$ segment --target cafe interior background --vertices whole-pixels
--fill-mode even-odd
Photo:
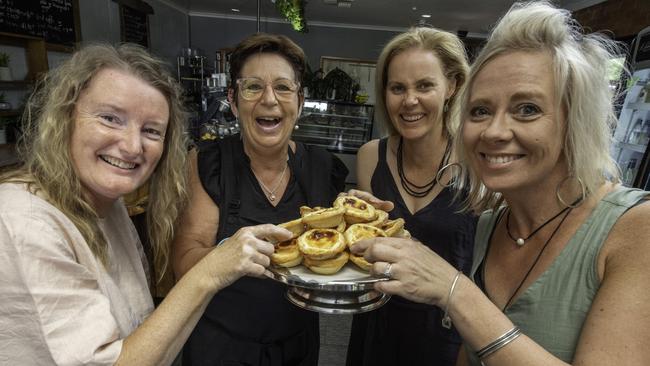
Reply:
[[[383,46],[390,38],[414,25],[429,25],[456,33],[464,40],[471,59],[478,52],[491,26],[513,2],[502,0],[477,1],[471,0],[132,0],[6,0],[0,2],[0,170],[18,162],[14,146],[19,133],[21,108],[38,75],[64,61],[77,46],[93,42],[115,43],[130,41],[142,44],[166,61],[185,89],[187,105],[193,112],[187,126],[193,140],[217,139],[237,132],[239,128],[225,101],[229,51],[243,38],[258,31],[286,35],[304,49],[310,65],[305,80],[306,104],[293,139],[325,147],[339,156],[349,167],[348,187],[354,187],[356,182],[354,162],[357,148],[369,140],[383,135],[373,118],[375,62]],[[607,31],[611,37],[626,43],[634,50],[637,34],[650,25],[650,2],[639,0],[558,0],[556,4],[573,12],[577,20],[589,31]],[[351,315],[321,315],[321,365],[344,365]],[[637,146],[639,157],[625,161],[636,164],[629,185],[645,186],[641,182],[647,174],[648,154],[637,135],[633,144],[624,131],[619,155]],[[139,192],[132,197],[130,209],[137,226],[142,226],[141,218],[146,192]],[[647,76],[631,86],[641,90],[650,89]],[[633,104],[650,115],[650,101]],[[164,296],[164,283],[154,289],[154,296]],[[619,62],[634,63],[630,55],[621,55]],[[646,137],[650,137],[650,116],[647,123]]]

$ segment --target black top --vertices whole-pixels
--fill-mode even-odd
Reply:
[[[374,365],[455,365],[458,350],[461,343],[460,337],[454,329],[449,330],[441,326],[442,310],[436,307],[412,302],[398,296],[393,296],[386,305],[372,312],[356,315],[353,321],[348,353],[347,366]],[[400,194],[386,161],[387,138],[379,141],[378,162],[371,180],[371,188],[376,197],[394,202],[395,207],[389,214],[391,219],[402,217],[405,221],[405,227],[411,234],[455,267],[469,275],[471,267],[474,237],[477,217],[469,214],[457,214],[460,205],[452,200],[454,192],[447,188],[443,189],[432,202],[414,214],[410,213]]]
[[[298,308],[285,299],[286,286],[270,279],[244,277],[222,290],[213,298],[186,344],[183,354],[183,365],[316,365],[318,360],[318,314]],[[297,143],[296,152],[288,151],[291,176],[287,187],[276,208],[269,203],[250,167],[250,161],[244,153],[239,135],[201,146],[198,156],[199,175],[204,188],[220,209],[220,222],[216,242],[233,235],[239,228],[264,223],[278,224],[300,217],[299,207],[303,205],[330,205],[339,191],[343,189],[347,170],[339,159],[328,153]],[[311,178],[326,183],[315,192],[304,184],[319,187],[320,183],[310,182]],[[310,174],[310,178],[300,178],[305,174]]]

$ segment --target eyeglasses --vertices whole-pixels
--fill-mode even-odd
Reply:
[[[258,78],[251,77],[249,78],[240,78],[236,81],[239,88],[240,94],[245,100],[251,101],[255,101],[261,98],[268,84],[270,84],[274,93],[276,98],[281,101],[290,101],[299,88],[299,84],[289,79],[278,79],[271,82],[267,82]]]

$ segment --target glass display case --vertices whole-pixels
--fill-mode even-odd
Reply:
[[[331,152],[347,154],[355,154],[359,148],[371,138],[373,121],[373,105],[359,104],[336,101],[306,99],[301,116],[297,123],[298,128],[293,133],[293,139],[307,144],[325,147]]]

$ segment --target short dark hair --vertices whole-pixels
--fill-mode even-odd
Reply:
[[[296,81],[301,85],[306,67],[306,63],[304,51],[295,43],[286,36],[261,33],[256,33],[240,42],[230,56],[230,88],[236,91],[236,80],[240,77],[241,69],[248,58],[252,55],[258,53],[272,53],[280,55],[288,61],[294,70]]]

